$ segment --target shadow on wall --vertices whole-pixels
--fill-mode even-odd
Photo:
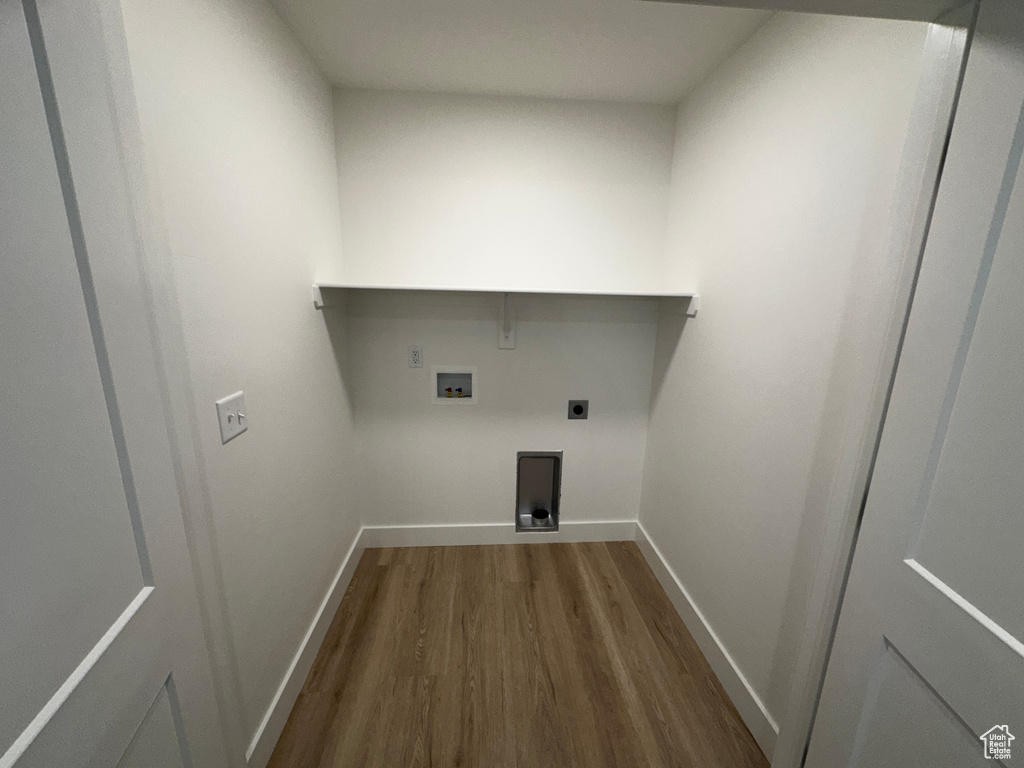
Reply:
[[[374,468],[362,448],[366,438],[360,431],[363,427],[355,401],[355,374],[352,360],[349,306],[350,297],[346,291],[334,291],[331,296],[331,303],[319,311],[327,331],[331,348],[342,384],[344,396],[343,408],[350,414],[352,429],[351,448],[348,461],[354,473],[348,489],[352,496],[351,503],[353,508],[359,511],[359,521],[361,525],[367,524],[366,509],[367,499],[364,490],[365,483],[372,481]]]
[[[849,521],[857,519],[865,496],[873,446],[881,419],[892,366],[895,360],[895,340],[903,318],[899,297],[906,294],[913,271],[914,258],[906,259],[898,282],[863,256],[852,272],[851,284],[834,353],[803,508],[801,513],[796,548],[783,611],[782,631],[775,655],[768,689],[770,700],[787,702],[792,687],[796,658],[786,649],[800,646],[803,636],[824,543],[853,536]],[[906,253],[902,239],[894,236],[890,259],[895,263]],[[830,521],[846,521],[847,531],[829,530]],[[817,624],[817,616],[810,616],[811,621]]]
[[[347,308],[347,297],[340,295],[332,298],[332,304],[319,310],[323,318],[331,344],[331,348],[342,380],[345,399],[345,409],[355,417],[355,412],[352,393],[354,385],[354,378],[350,351],[348,313]]]
[[[657,336],[657,351],[654,361],[651,395],[651,409],[653,409],[659,398],[664,381],[675,357],[678,344],[688,319],[686,312],[689,306],[690,298],[664,298],[659,301]]]

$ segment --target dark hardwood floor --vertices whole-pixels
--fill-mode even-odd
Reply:
[[[448,766],[532,768],[686,766],[705,768],[766,768],[768,764],[634,543],[616,543],[384,549],[366,550],[269,764],[271,768]]]

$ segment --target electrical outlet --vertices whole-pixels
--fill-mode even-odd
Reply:
[[[568,405],[568,419],[573,420],[584,420],[588,418],[589,404],[589,400],[569,400]]]
[[[248,427],[248,420],[244,398],[244,392],[240,391],[234,394],[216,401],[216,406],[222,442],[224,444],[246,431]]]
[[[413,346],[408,348],[408,363],[410,368],[423,368],[423,352],[421,347]]]

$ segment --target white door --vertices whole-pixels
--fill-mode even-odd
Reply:
[[[146,296],[110,95],[102,15],[92,0],[0,0],[0,766],[166,768],[226,766],[176,486]]]
[[[990,746],[1009,745],[1013,762],[1024,761],[1024,250],[1024,5],[1016,0],[982,0],[937,201],[882,437],[806,763],[809,767],[876,766],[963,768],[996,764],[981,737],[995,728]]]

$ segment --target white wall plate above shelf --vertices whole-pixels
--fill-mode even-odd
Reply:
[[[353,290],[366,291],[414,291],[470,293],[517,294],[530,294],[634,298],[667,299],[690,299],[685,309],[687,317],[696,317],[699,308],[700,298],[698,293],[691,291],[674,292],[666,291],[631,291],[575,289],[469,287],[439,286],[383,285],[350,284],[337,282],[317,282],[312,285],[313,304],[317,310],[336,305],[332,297],[343,291]]]

